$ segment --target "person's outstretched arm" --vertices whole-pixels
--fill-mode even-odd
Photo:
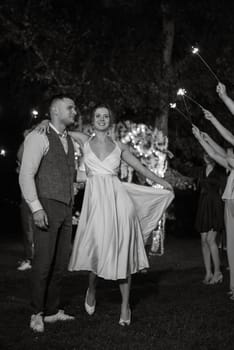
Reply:
[[[234,135],[220,123],[210,111],[204,109],[203,111],[204,113],[205,118],[211,122],[224,139],[234,146]]]
[[[224,103],[231,113],[234,115],[234,102],[228,95],[226,91],[226,86],[224,84],[220,83],[219,83],[216,88],[216,90],[220,98]]]
[[[207,141],[205,141],[202,135],[202,133],[197,127],[193,126],[192,131],[194,135],[202,147],[211,158],[216,162],[223,167],[227,169],[230,169],[227,159],[227,153],[224,158],[223,154],[222,156],[218,153],[215,150]]]
[[[150,179],[152,181],[161,185],[166,189],[172,191],[173,191],[172,185],[168,183],[168,182],[154,174],[154,173],[145,167],[130,151],[127,145],[123,144],[124,143],[119,142],[119,145],[122,151],[122,158],[125,162],[142,175],[146,178]]]
[[[201,132],[203,139],[214,149],[216,153],[223,157],[226,157],[226,153],[227,154],[225,149],[215,142],[207,133],[203,132]]]
[[[228,164],[231,169],[234,169],[234,154],[232,148],[229,148],[227,151],[227,160]]]

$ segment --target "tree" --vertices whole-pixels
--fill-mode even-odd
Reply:
[[[161,130],[167,135],[168,133],[168,116],[170,97],[171,94],[170,87],[172,84],[172,77],[173,73],[172,64],[172,54],[174,42],[175,26],[174,8],[174,4],[169,0],[164,0],[161,2],[162,22],[162,56],[161,75],[160,102],[160,116],[155,121],[156,126]]]

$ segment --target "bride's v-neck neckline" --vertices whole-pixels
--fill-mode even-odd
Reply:
[[[115,146],[111,152],[105,157],[103,158],[105,159],[100,159],[93,150],[90,144],[91,143],[87,143],[89,144],[89,147],[91,151],[94,155],[100,162],[104,162],[115,150],[117,146],[116,142],[115,145]]]

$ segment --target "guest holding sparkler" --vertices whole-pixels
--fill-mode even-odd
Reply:
[[[218,119],[209,111],[205,109],[203,109],[204,115],[207,120],[209,120],[221,135],[224,139],[232,145],[234,146],[234,135],[218,121]]]
[[[220,98],[224,103],[231,113],[234,115],[234,102],[228,95],[226,90],[226,86],[222,83],[218,83],[216,90]]]
[[[233,233],[234,219],[234,210],[233,212],[234,204],[234,194],[233,190],[234,174],[234,156],[233,151],[229,149],[226,151],[212,140],[206,133],[202,133],[197,127],[193,126],[192,130],[194,135],[197,139],[201,145],[211,158],[226,169],[231,171],[230,172],[224,192],[222,198],[225,202],[225,224],[227,236],[227,251],[228,259],[230,270],[230,290],[229,292],[231,300],[234,300],[234,253],[233,255],[234,247],[234,237]],[[212,114],[209,111],[205,111],[206,115]]]
[[[201,234],[201,243],[203,258],[206,274],[203,283],[206,284],[214,284],[222,282],[223,277],[220,268],[220,261],[217,243],[216,244],[217,233],[219,233],[223,230],[224,224],[224,209],[223,202],[221,198],[222,185],[224,177],[222,169],[213,159],[209,157],[207,153],[204,153],[203,157],[205,165],[202,170],[198,180],[199,198],[198,207],[195,224],[196,230]],[[214,268],[214,275],[212,272],[212,263]]]

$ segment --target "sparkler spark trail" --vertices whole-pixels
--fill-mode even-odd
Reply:
[[[184,113],[177,107],[176,103],[170,103],[169,105],[171,109],[175,109],[179,114],[183,116],[186,121],[189,122],[190,125],[194,125],[193,124],[189,117]]]
[[[199,53],[199,49],[196,47],[192,46],[192,54],[193,54],[197,55],[206,67],[217,81],[219,83],[220,81],[216,74],[215,73],[210,66],[205,60]]]
[[[205,109],[200,103],[198,103],[195,99],[188,95],[186,90],[182,88],[180,88],[179,90],[178,88],[177,95],[178,96],[182,96],[182,98],[186,97],[202,109],[202,110]]]
[[[183,88],[179,88],[177,92],[177,95],[180,96],[184,96],[185,95],[187,91]]]
[[[187,114],[190,115],[189,109],[184,96],[182,96],[182,97],[185,107]]]

